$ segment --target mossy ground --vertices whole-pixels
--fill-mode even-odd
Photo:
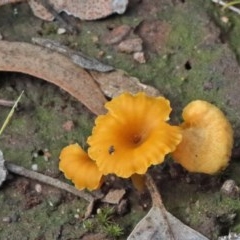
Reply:
[[[173,107],[173,121],[179,122],[182,108],[190,101],[196,99],[201,99],[209,101],[220,107],[227,114],[234,127],[237,144],[239,140],[240,113],[238,108],[240,100],[237,96],[239,89],[238,61],[240,57],[240,17],[229,11],[222,12],[220,7],[207,1],[174,1],[174,4],[169,1],[144,1],[140,4],[136,1],[131,1],[130,8],[124,15],[120,16],[115,15],[104,20],[86,22],[76,21],[80,31],[77,35],[66,34],[61,36],[56,34],[58,22],[44,22],[34,17],[28,5],[24,3],[4,6],[0,7],[0,32],[7,41],[30,41],[31,37],[41,36],[57,40],[75,49],[79,49],[90,56],[99,57],[99,52],[105,52],[100,60],[124,70],[129,74],[138,78],[143,82],[154,86],[159,89],[161,93],[170,99]],[[72,142],[78,142],[86,149],[86,139],[91,132],[95,117],[80,103],[57,87],[35,78],[22,74],[0,72],[0,95],[2,99],[15,100],[23,89],[25,91],[20,106],[14,115],[9,125],[0,139],[1,148],[6,159],[30,169],[33,164],[37,164],[40,172],[64,179],[58,169],[58,157],[62,148]],[[14,177],[1,188],[0,201],[2,208],[0,215],[0,236],[4,239],[70,239],[79,238],[86,232],[81,221],[87,203],[61,192],[54,192],[52,188],[43,185],[43,195],[34,192],[34,183],[30,184],[27,193],[31,192],[33,196],[28,196],[17,188],[24,179]],[[219,183],[201,188],[202,177],[190,184],[183,178],[173,179],[169,176],[160,185],[165,204],[169,211],[187,224],[206,235],[211,239],[215,239],[229,229],[240,232],[240,222],[239,217],[240,207],[238,199],[232,199],[221,195],[219,190],[224,176],[208,177],[209,182]],[[170,28],[166,31],[166,38],[161,47],[161,51],[151,51],[144,45],[147,61],[145,65],[134,62],[131,55],[117,52],[115,47],[106,45],[103,40],[110,27],[128,23],[134,29],[142,22],[157,20],[166,22]],[[118,223],[129,233],[134,224],[145,214],[138,205],[138,196],[134,194],[135,200],[131,198],[131,213],[119,218]],[[226,173],[227,178],[232,178],[240,185],[239,172],[240,164],[236,161],[231,163]],[[234,212],[238,215],[226,230],[216,219],[224,215],[228,216]],[[34,158],[32,153],[47,149],[52,155],[47,161],[41,156]],[[35,197],[41,201],[26,210],[24,202]],[[2,218],[18,214],[18,220],[10,223],[2,222]],[[8,113],[9,109],[1,107],[0,124],[4,121]],[[63,124],[70,119],[74,124],[73,130],[68,131],[64,129]],[[204,225],[204,221],[212,224],[210,231]],[[224,23],[221,19],[222,16],[228,17],[228,22]],[[52,205],[48,203],[53,198],[56,203]],[[80,219],[76,218],[74,214],[80,214]]]

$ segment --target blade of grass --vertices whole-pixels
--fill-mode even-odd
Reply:
[[[225,3],[227,4],[223,7],[223,11],[224,10],[229,7],[237,4],[240,4],[240,1],[238,0],[234,1],[232,1],[228,3]]]
[[[219,0],[212,0],[212,2],[217,3],[223,6],[223,10],[227,8],[239,14],[240,14],[240,9],[237,8],[231,5],[233,5],[239,3],[240,3],[239,0],[238,1],[234,1],[227,3],[223,1]]]
[[[17,99],[9,113],[2,126],[0,130],[0,137],[2,133],[6,127],[9,122],[11,118],[14,113],[15,109],[17,106],[17,105],[21,98],[24,92],[23,90],[20,95]]]

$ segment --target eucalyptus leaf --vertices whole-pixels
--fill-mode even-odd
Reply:
[[[153,206],[148,213],[136,226],[132,232],[128,237],[127,240],[164,240],[168,239],[168,226],[166,225],[166,221],[162,211],[157,206]],[[206,237],[184,224],[170,213],[166,211],[166,216],[172,232],[174,239],[179,240],[209,240]]]

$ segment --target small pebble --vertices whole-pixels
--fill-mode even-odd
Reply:
[[[18,9],[16,8],[13,9],[13,14],[16,15],[18,15]]]
[[[135,52],[133,55],[133,59],[139,63],[144,64],[142,63],[146,63],[146,60],[143,52]]]
[[[75,214],[74,217],[75,219],[79,219],[80,217],[80,215],[79,214]]]
[[[228,180],[226,180],[223,184],[220,191],[221,193],[227,196],[235,198],[239,196],[240,190],[239,192],[239,188],[234,180],[230,179]]]
[[[38,165],[37,164],[33,164],[31,167],[33,171],[37,171],[38,169]]]
[[[33,152],[32,156],[33,158],[37,158],[38,157],[38,153],[37,152]]]
[[[121,200],[125,194],[126,193],[125,189],[113,189],[115,190],[110,190],[105,196],[102,200],[104,202],[106,202],[112,204],[119,204]]]
[[[73,130],[74,126],[74,122],[71,120],[67,120],[62,126],[63,130],[66,130],[64,131],[69,132]]]
[[[2,221],[6,223],[11,223],[12,220],[11,217],[3,217]]]
[[[130,32],[131,31],[131,27],[127,25],[123,25],[119,26],[115,28],[109,33],[105,36],[105,40],[104,40],[106,44],[116,44],[123,40]]]
[[[42,186],[40,184],[36,184],[35,186],[35,190],[37,193],[41,193],[42,191]]]
[[[64,28],[58,28],[57,33],[59,35],[65,34],[66,33],[66,29]]]
[[[96,211],[97,214],[101,214],[102,211],[101,208],[98,208]]]
[[[94,43],[98,43],[99,41],[99,37],[97,36],[93,36],[92,39],[93,44]]]
[[[129,53],[140,52],[141,52],[143,47],[142,48],[142,43],[143,43],[142,39],[138,37],[132,39],[128,39],[121,42],[118,46],[118,50],[121,52]]]
[[[101,51],[98,52],[98,57],[101,58],[105,55],[105,52],[101,50]]]
[[[222,15],[221,20],[223,23],[228,23],[229,22],[229,18],[225,16],[223,16]]]

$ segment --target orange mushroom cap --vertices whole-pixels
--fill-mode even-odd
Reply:
[[[124,93],[104,105],[108,110],[108,114],[100,116],[96,119],[92,134],[87,141],[90,146],[88,150],[89,156],[96,161],[100,171],[104,174],[115,174],[121,177],[127,178],[134,174],[144,174],[150,165],[155,165],[163,162],[165,155],[175,150],[176,146],[181,140],[181,131],[179,127],[170,125],[165,121],[169,119],[171,108],[168,100],[162,97],[151,97],[142,92],[135,95],[128,93]]]
[[[72,180],[72,181],[75,185],[75,187],[81,190],[82,189],[86,188],[90,190],[98,189],[101,185],[102,181],[102,173],[99,171],[97,166],[95,162],[90,159],[87,154],[78,144],[72,144],[62,149],[60,156],[59,168],[64,174],[66,178]]]
[[[181,126],[183,130],[183,137],[182,142],[178,145],[176,150],[172,154],[174,160],[179,163],[189,171],[192,172],[197,172],[211,174],[219,172],[227,167],[230,157],[233,144],[233,131],[229,122],[221,111],[215,106],[205,101],[197,100],[188,104],[184,109],[182,114],[184,121]]]

